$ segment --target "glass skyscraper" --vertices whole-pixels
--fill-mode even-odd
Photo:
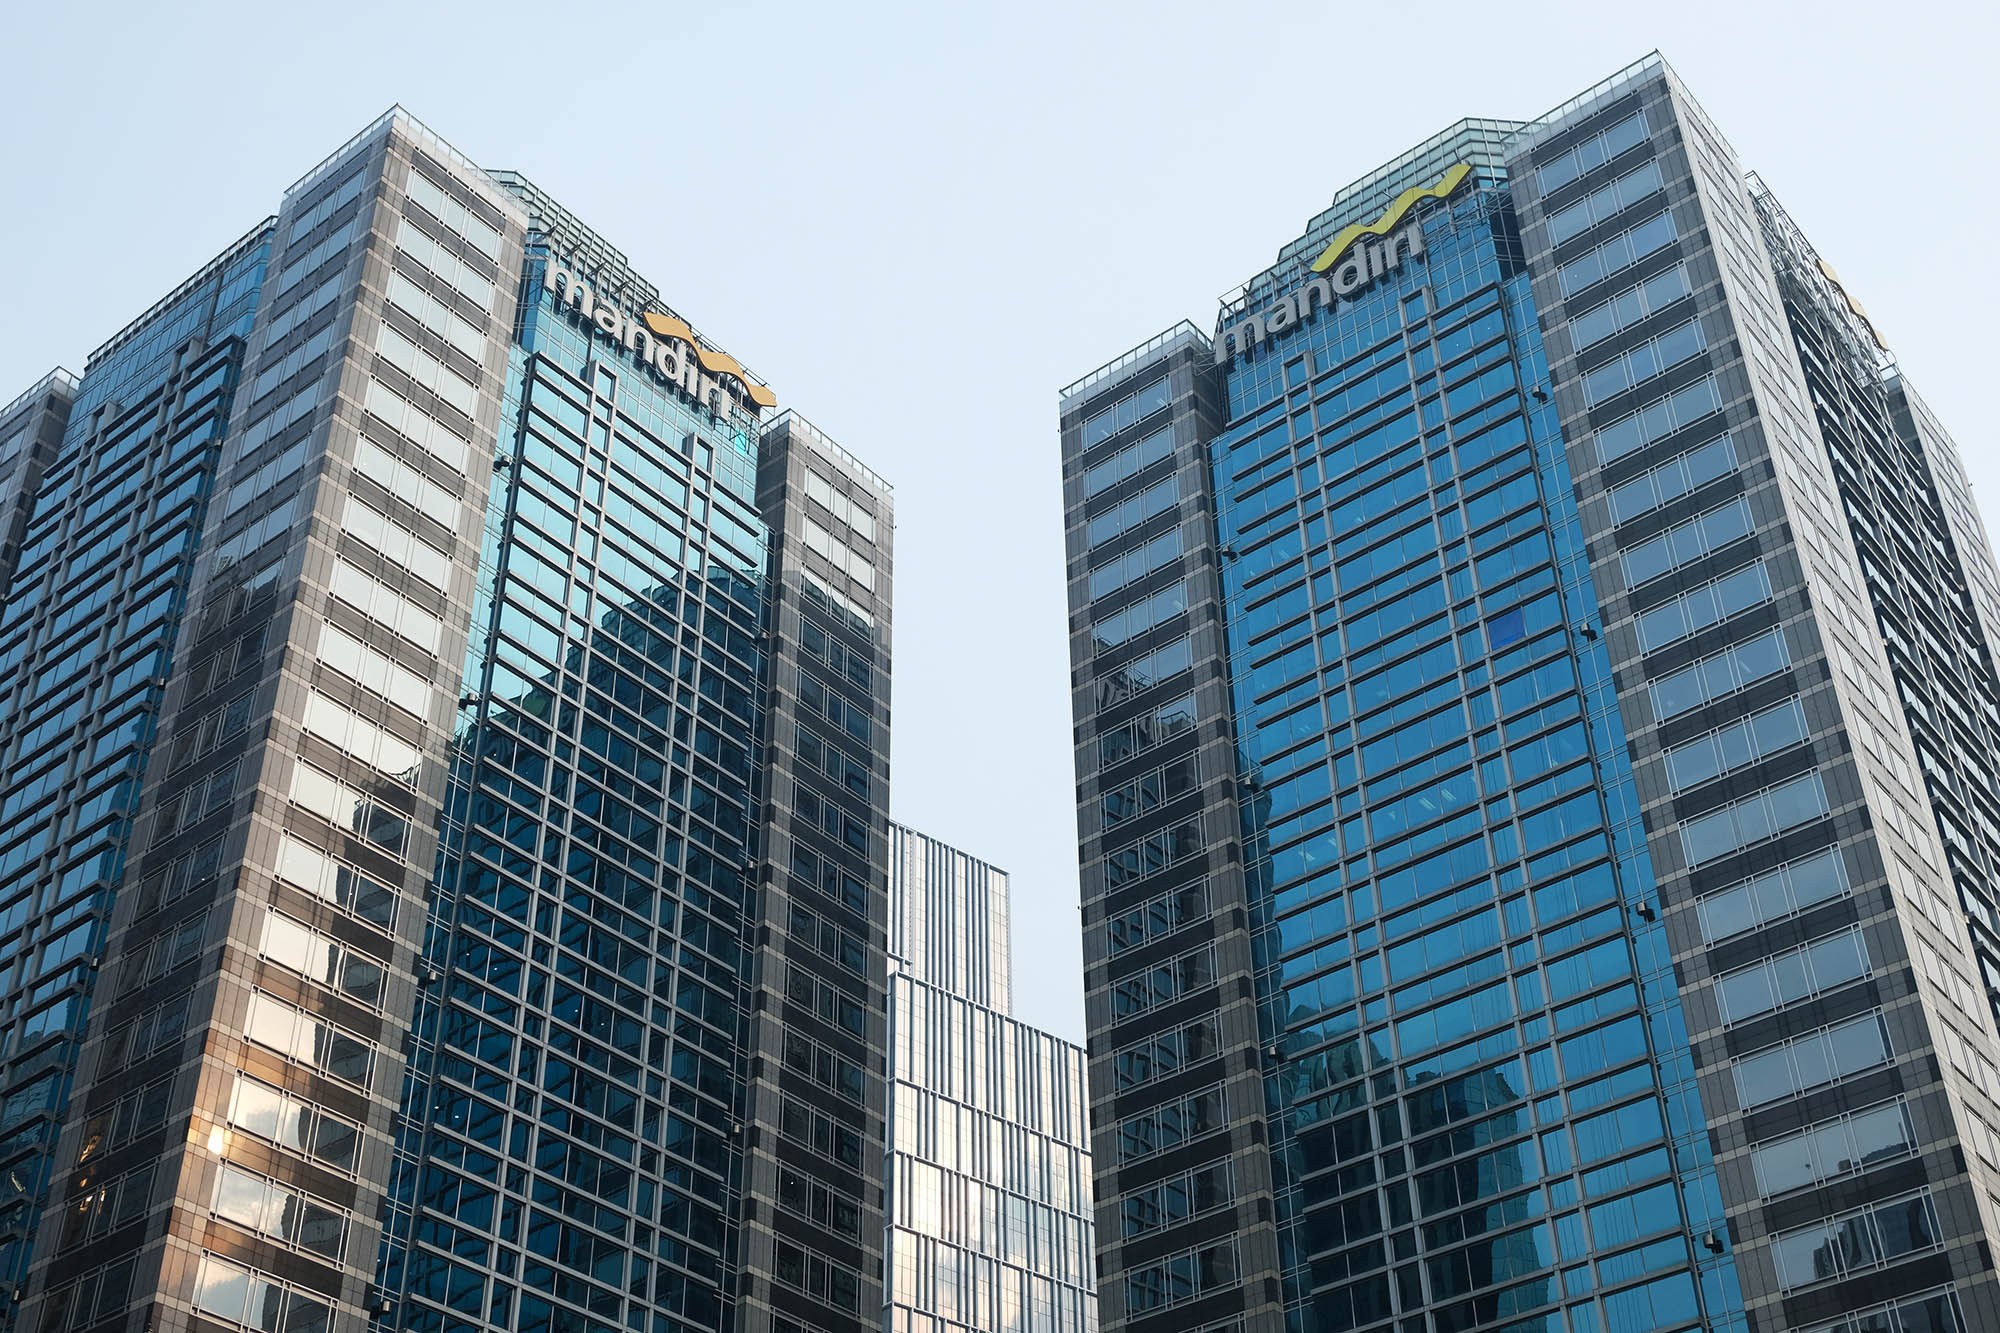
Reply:
[[[278,210],[93,355],[80,380],[56,373],[0,411],[0,656],[8,665],[0,728],[0,955],[7,967],[0,1066],[0,1264],[14,1291],[0,1322],[21,1330],[485,1331],[863,1330],[880,1322],[886,1110],[890,488],[681,318],[622,253],[517,173],[483,171],[396,109],[293,185]]]
[[[1094,1333],[1097,1326],[1085,1051],[1011,1017],[1011,914],[1006,873],[913,830],[890,825],[890,1092],[884,1333]]]
[[[1073,384],[1061,395],[1102,1314],[1106,1329],[1568,1333],[1956,1333],[2000,1327],[1991,1245],[2000,1232],[2000,1099],[1996,623],[2000,583],[1953,444],[1899,371],[1861,308],[1663,62],[1651,56],[1535,122],[1464,120],[1348,186],[1224,306],[1212,336],[1181,323]]]

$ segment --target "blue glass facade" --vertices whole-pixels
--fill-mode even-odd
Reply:
[[[1350,185],[1225,306],[1213,339],[1181,324],[1068,387],[1062,405],[1103,1325],[1112,1330],[1260,1333],[1689,1333],[1695,1329],[1962,1333],[2000,1320],[1992,1255],[2000,1194],[2000,1037],[1994,1025],[1990,806],[2000,581],[1949,437],[1907,385],[1860,308],[1655,55],[1534,122],[1464,121]],[[1161,1213],[1165,1181],[1203,1182]]]
[[[46,412],[21,436],[19,401],[0,412],[0,537],[21,543],[0,621],[11,680],[0,736],[11,759],[0,907],[8,942],[0,1261],[22,1291],[0,1316],[48,1333],[130,1333],[163,1327],[262,1333],[862,1330],[880,1318],[884,1112],[891,488],[793,411],[765,419],[771,391],[680,319],[618,252],[522,177],[478,168],[394,109],[291,187],[278,214],[97,355],[80,385],[49,389],[70,420],[60,445]]]
[[[421,993],[399,1146],[394,1207],[409,1231],[390,1250],[383,1285],[408,1292],[403,1328],[556,1328],[559,1310],[580,1328],[710,1328],[724,1321],[735,1183],[731,1126],[740,1113],[735,1051],[745,953],[744,901],[765,597],[766,528],[754,508],[755,439],[739,427],[717,448],[708,423],[637,368],[599,355],[540,280],[530,280],[503,413],[516,451],[492,480],[436,888],[430,900],[424,959],[449,983]]]
[[[0,951],[9,1001],[0,1099],[0,1283],[16,1288],[25,1280],[38,1214],[103,959],[107,919],[126,874],[129,834],[149,761],[219,457],[270,250],[269,225],[256,229],[94,354],[76,391],[61,444],[18,500],[25,519],[0,614],[0,659],[13,686],[0,731],[7,772],[0,852]]]
[[[1434,1328],[1741,1328],[1733,1265],[1690,1239],[1723,1224],[1671,963],[1660,926],[1632,912],[1655,893],[1560,434],[1545,395],[1546,365],[1502,175],[1489,166],[1448,203],[1423,214],[1426,257],[1228,374],[1230,426],[1211,443],[1234,700],[1247,773],[1242,815],[1264,1040],[1283,1054],[1267,1085],[1289,1328],[1333,1330],[1427,1309]]]

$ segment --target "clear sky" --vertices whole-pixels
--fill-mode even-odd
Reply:
[[[89,350],[274,208],[286,186],[396,101],[479,163],[521,170],[630,255],[679,310],[897,487],[894,816],[1013,872],[1017,1014],[1072,1038],[1082,1034],[1068,667],[1055,412],[1060,387],[1183,317],[1211,326],[1219,294],[1265,266],[1340,186],[1464,115],[1532,118],[1657,46],[1862,301],[1958,441],[1984,494],[2000,479],[1991,428],[1978,407],[1995,382],[1988,311],[1997,310],[1994,11],[1970,4],[1319,4],[693,5],[683,4],[27,5],[9,6],[10,73],[0,85],[0,249],[14,258],[0,333],[0,401],[59,363],[80,371]]]

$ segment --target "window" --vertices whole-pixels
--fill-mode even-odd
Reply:
[[[1859,928],[1853,927],[1751,964],[1716,979],[1715,994],[1725,1027],[1753,1018],[1868,976],[1870,968],[1866,947]]]
[[[1920,1295],[1877,1306],[1843,1317],[1831,1324],[1814,1327],[1809,1333],[1957,1333],[1964,1333],[1965,1325],[1955,1292],[1948,1287]]]
[[[1110,918],[1106,924],[1108,951],[1113,957],[1150,940],[1155,940],[1207,916],[1209,909],[1207,886],[1203,883],[1170,891]]]
[[[379,325],[376,347],[379,354],[419,384],[468,418],[476,416],[477,389],[454,369],[402,335],[387,323]]]
[[[1129,698],[1139,690],[1161,682],[1191,667],[1192,663],[1190,639],[1182,639],[1112,670],[1097,680],[1097,706],[1102,709]]]
[[[1171,455],[1174,447],[1172,426],[1168,425],[1119,451],[1088,470],[1085,476],[1085,496],[1094,496],[1113,485],[1134,475],[1154,463]]]
[[[1157,1107],[1121,1123],[1116,1131],[1120,1165],[1172,1149],[1183,1143],[1226,1128],[1224,1087],[1218,1084],[1161,1107]]]
[[[1237,1241],[1231,1239],[1199,1249],[1187,1251],[1146,1267],[1129,1271],[1126,1276],[1126,1309],[1135,1314],[1176,1305],[1234,1284],[1238,1279]]]
[[[805,488],[808,495],[826,508],[835,518],[844,523],[871,542],[875,541],[877,531],[874,517],[867,509],[833,488],[832,484],[808,467],[805,471]]]
[[[1113,1064],[1116,1088],[1121,1091],[1169,1076],[1218,1054],[1215,1019],[1208,1017],[1147,1039],[1116,1053]]]
[[[1092,629],[1093,645],[1096,651],[1107,651],[1187,610],[1187,582],[1183,580],[1099,621]]]
[[[1632,388],[1695,356],[1705,349],[1705,336],[1698,318],[1690,320],[1584,374],[1583,387],[1586,403],[1594,406],[1612,396]]]
[[[276,867],[277,877],[362,919],[386,928],[393,923],[397,896],[392,890],[376,883],[317,848],[287,833],[282,836]]]
[[[1107,827],[1149,812],[1193,790],[1198,779],[1197,756],[1190,754],[1122,784],[1106,789],[1100,797],[1100,812]]]
[[[1730,724],[1714,732],[1665,751],[1664,760],[1671,788],[1676,794],[1806,741],[1807,723],[1801,701],[1797,697]]]
[[[1132,1193],[1120,1202],[1122,1237],[1128,1240],[1183,1223],[1193,1217],[1226,1205],[1234,1200],[1233,1177],[1230,1163],[1226,1160],[1201,1167]]]
[[[444,338],[476,364],[484,362],[486,337],[483,331],[402,272],[391,271],[386,294],[389,301],[428,329]]]
[[[345,1237],[345,1216],[340,1211],[224,1161],[219,1169],[213,1206],[214,1215],[279,1242],[334,1261],[341,1260]]]
[[[1608,498],[1613,522],[1624,522],[1654,510],[1736,470],[1738,461],[1731,438],[1726,434],[1676,457],[1611,489]]]
[[[1642,651],[1649,652],[1691,636],[1753,606],[1769,601],[1773,593],[1765,566],[1760,561],[1722,576],[1637,616],[1637,633]]]
[[[420,171],[414,168],[410,172],[406,188],[409,198],[496,262],[500,256],[501,233],[496,228],[452,197]]]
[[[263,1333],[322,1333],[333,1326],[334,1312],[327,1303],[281,1286],[274,1279],[206,1253],[201,1256],[194,1298],[195,1307],[206,1314]]]
[[[253,992],[244,1029],[246,1037],[332,1078],[366,1087],[372,1070],[373,1047],[366,1041],[262,992]]]
[[[380,1005],[384,973],[383,965],[290,918],[267,910],[260,940],[260,953],[267,959],[370,1007]]]
[[[338,780],[300,760],[294,767],[291,797],[293,801],[317,814],[344,832],[357,833],[393,854],[401,855],[408,832],[408,823],[392,810],[364,797]]]
[[[1759,1189],[1766,1198],[1868,1169],[1876,1163],[1909,1154],[1915,1148],[1913,1132],[1903,1100],[1897,1100],[1827,1122],[1752,1148],[1751,1157]]]
[[[1178,478],[1171,475],[1088,522],[1087,545],[1093,547],[1175,507],[1179,498]]]
[[[1600,463],[1607,464],[1663,437],[1673,431],[1720,410],[1721,400],[1719,389],[1712,375],[1676,390],[1597,431],[1595,437]]]
[[[1600,305],[1575,317],[1570,326],[1573,348],[1578,351],[1585,349],[1686,297],[1690,290],[1685,268],[1677,266],[1642,282]]]
[[[1624,153],[1645,140],[1647,131],[1643,113],[1637,113],[1582,141],[1537,169],[1537,184],[1539,192],[1546,195],[1574,181],[1591,169]]]
[[[360,1134],[359,1127],[317,1106],[237,1072],[227,1115],[228,1122],[235,1127],[344,1171],[354,1170]]]
[[[364,402],[365,408],[400,436],[423,448],[455,471],[465,473],[469,459],[470,445],[455,432],[380,381],[370,378],[365,391]]]
[[[1208,944],[1173,959],[1167,960],[1116,982],[1113,987],[1112,1000],[1114,1021],[1128,1018],[1157,1005],[1166,1004],[1213,984],[1215,977],[1214,944]]]
[[[1560,245],[1593,226],[1608,220],[1637,201],[1663,189],[1663,178],[1658,160],[1654,160],[1590,192],[1575,202],[1550,215],[1549,226],[1551,245]]]
[[[1160,831],[1108,852],[1105,857],[1104,872],[1107,885],[1115,887],[1150,875],[1201,850],[1203,842],[1200,820],[1188,821],[1170,829]]]
[[[876,585],[876,571],[872,562],[811,517],[805,517],[805,543],[808,548],[845,573],[863,588],[873,592]]]
[[[1100,733],[1099,738],[1099,763],[1106,766],[1117,763],[1185,733],[1194,726],[1196,719],[1195,696],[1189,694],[1160,706],[1151,713]]]
[[[1690,866],[1698,866],[1826,815],[1830,809],[1819,772],[1813,771],[1683,823],[1681,833],[1685,857]]]
[[[1747,1110],[1797,1095],[1887,1063],[1893,1054],[1881,1010],[1791,1039],[1739,1059],[1732,1068],[1740,1105]]]
[[[1667,529],[1621,555],[1622,570],[1627,587],[1638,586],[1750,536],[1755,524],[1746,498],[1740,497]]]
[[[1806,908],[1846,894],[1849,884],[1839,849],[1834,847],[1776,868],[1701,899],[1697,907],[1705,942],[1713,943],[1801,912]]]
[[[1090,572],[1088,582],[1088,598],[1094,601],[1179,559],[1182,552],[1182,532],[1177,526],[1172,530],[1114,558],[1104,565]]]
[[[1566,299],[1626,268],[1673,242],[1678,235],[1671,212],[1664,211],[1611,238],[1596,248],[1560,267],[1558,277],[1561,294]]]
[[[413,785],[417,777],[421,755],[420,749],[324,695],[314,691],[307,695],[301,723],[305,730],[397,781]]]
[[[1082,448],[1088,449],[1110,437],[1115,432],[1133,424],[1168,404],[1171,397],[1170,381],[1164,378],[1138,390],[1086,419],[1082,428]]]
[[[433,481],[414,466],[393,455],[366,437],[361,437],[355,443],[355,468],[420,513],[436,520],[448,529],[455,528],[459,499],[453,491]]]
[[[427,719],[431,701],[431,688],[425,679],[331,624],[322,622],[319,635],[318,656],[320,661],[420,719]]]
[[[1665,721],[1777,673],[1790,665],[1789,649],[1781,630],[1773,629],[1757,637],[1700,660],[1651,684],[1651,701],[1657,721]]]
[[[346,561],[336,557],[330,581],[331,594],[434,656],[440,652],[443,626],[441,621]]]
[[[342,527],[361,542],[441,591],[448,591],[451,565],[450,557],[384,516],[356,496],[348,495],[344,506]]]

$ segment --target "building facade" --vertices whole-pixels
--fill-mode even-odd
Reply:
[[[620,252],[518,173],[483,171],[395,109],[291,187],[277,212],[93,356],[80,381],[55,375],[0,413],[0,649],[12,662],[0,735],[10,761],[0,894],[11,939],[0,1125],[8,1171],[0,1243],[18,1291],[5,1316],[20,1330],[435,1330],[865,1330],[879,1320],[885,1118],[890,489],[680,317]]]
[[[1114,1329],[1630,1333],[1715,1329],[1953,1333],[2000,1326],[1991,1247],[2000,1218],[1994,1019],[1994,564],[1952,442],[1891,361],[1865,314],[1664,63],[1652,56],[1534,122],[1465,120],[1355,182],[1224,305],[1212,338],[1183,323],[1070,386],[1061,400],[1103,1324]],[[1167,1185],[1203,1180],[1173,1211],[1149,1206]]]
[[[1006,873],[911,829],[890,825],[890,1096],[883,1333],[1093,1333],[1097,1327],[1086,1060],[1083,1049],[1011,1018],[1011,917]]]

